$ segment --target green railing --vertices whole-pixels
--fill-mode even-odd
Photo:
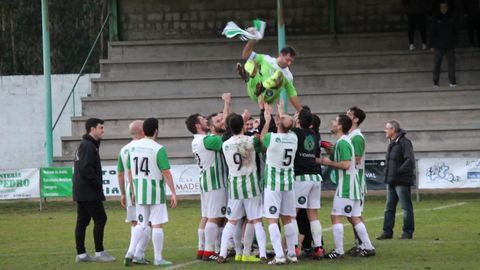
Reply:
[[[77,84],[80,78],[80,77],[84,75],[84,70],[97,44],[99,39],[103,32],[111,16],[110,12],[106,17],[99,32],[96,37],[95,41],[91,47],[89,52],[82,66],[80,71],[70,92],[65,102],[62,107],[61,111],[60,111],[52,128],[52,133],[59,121],[72,95],[74,96],[74,91]],[[75,117],[75,100],[73,100],[73,113]]]

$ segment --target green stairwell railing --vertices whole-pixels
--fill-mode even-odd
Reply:
[[[97,44],[99,39],[103,32],[111,16],[110,12],[106,17],[99,32],[96,37],[95,41],[91,47],[89,52],[82,66],[80,71],[70,92],[60,111],[52,128],[52,133],[53,131],[57,125],[71,97],[74,96],[74,91],[77,84],[80,78],[80,77],[84,75],[84,70]],[[75,102],[73,99],[73,103],[74,117],[75,115]]]

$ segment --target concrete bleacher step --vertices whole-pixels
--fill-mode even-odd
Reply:
[[[207,57],[239,57],[242,49],[245,43],[237,39],[229,39],[221,37],[213,39],[171,40],[129,41],[111,42],[108,49],[109,59],[162,59],[195,58],[200,56]],[[324,53],[327,52],[354,52],[371,51],[408,50],[408,44],[405,32],[393,32],[391,33],[372,33],[350,34],[307,36],[287,36],[286,43],[294,47],[300,55],[310,52]],[[277,36],[266,37],[255,45],[257,51],[269,54],[274,54],[278,53]],[[465,41],[461,40],[460,46],[464,45]]]
[[[437,152],[437,153],[454,151],[461,152],[471,152],[480,151],[480,135],[479,137],[480,127],[469,127],[459,128],[452,130],[447,126],[439,128],[432,128],[424,127],[408,130],[407,135],[412,141],[416,152]],[[160,135],[157,141],[165,147],[168,153],[174,158],[186,159],[191,156],[191,143],[193,136],[190,134],[185,135],[179,134],[175,135],[172,134],[168,135]],[[121,148],[131,140],[128,136],[105,136],[100,147],[100,153],[101,157],[112,157],[116,156]],[[367,152],[373,154],[384,153],[387,146],[387,141],[383,131],[375,130],[363,130],[367,143]],[[62,137],[62,153],[64,157],[72,157],[82,137]],[[322,139],[334,142],[336,140],[329,134],[324,134]]]
[[[235,73],[235,64],[238,62],[245,62],[239,56],[232,58],[218,57],[205,57],[163,60],[154,58],[148,59],[118,60],[107,59],[100,61],[100,65],[102,77],[127,77],[133,74],[142,74],[142,76],[155,76],[159,78],[167,78],[173,76],[208,76],[213,74],[216,76],[228,76]],[[433,54],[429,51],[419,51],[413,52],[405,51],[374,51],[350,53],[338,53],[306,54],[296,57],[292,70],[294,75],[299,72],[308,72],[314,70],[334,70],[371,69],[425,67],[430,69],[432,65]],[[478,67],[480,64],[480,50],[474,49],[460,49],[456,51],[456,59],[457,67],[464,69],[471,67]]]
[[[101,97],[155,96],[160,97],[171,97],[196,94],[203,95],[219,94],[223,92],[231,92],[238,95],[245,94],[246,85],[234,71],[230,76],[174,77],[160,79],[155,77],[139,75],[135,78],[104,78],[92,79],[92,96]],[[351,89],[383,89],[409,87],[432,87],[432,77],[431,68],[421,68],[397,69],[396,68],[334,71],[314,71],[294,74],[295,85],[300,95],[322,91],[326,89],[340,90]],[[480,85],[480,66],[468,69],[458,68],[456,74],[459,85]],[[442,72],[440,78],[440,86],[448,85],[447,72]]]
[[[437,107],[427,108],[429,107],[418,108],[411,110],[405,110],[402,108],[379,107],[366,109],[367,118],[361,125],[362,129],[370,130],[375,129],[382,130],[385,123],[389,120],[395,119],[401,122],[402,126],[407,130],[420,127],[430,127],[430,128],[448,125],[458,127],[459,123],[463,126],[480,126],[480,104],[469,106],[457,106],[453,108],[449,106]],[[130,117],[118,118],[120,117],[105,117],[105,131],[107,135],[125,136],[129,137],[128,126],[135,119]],[[173,130],[189,134],[185,126],[185,120],[188,114],[179,114],[174,117],[159,117],[159,133],[169,132]],[[340,113],[345,112],[340,110],[329,112],[322,112],[316,110],[319,108],[313,107],[313,112],[319,116],[322,122],[321,127],[321,132],[327,133],[333,119]],[[85,133],[85,122],[88,117],[72,117],[72,136],[79,136]],[[252,117],[258,117],[258,111],[251,111]]]
[[[318,108],[322,111],[336,111],[356,104],[365,108],[373,108],[382,104],[395,108],[411,108],[437,106],[445,106],[478,105],[480,101],[480,89],[464,89],[446,90],[432,88],[426,91],[412,89],[399,92],[362,92],[347,94],[341,92],[335,93],[300,95],[303,104],[314,108]],[[83,115],[88,116],[104,116],[127,117],[133,115],[140,117],[170,117],[179,114],[186,114],[199,113],[207,115],[215,111],[221,111],[222,105],[219,97],[211,96],[198,96],[175,98],[161,98],[154,96],[148,97],[88,97],[82,99]],[[232,109],[239,112],[245,109],[256,111],[257,106],[248,98],[244,96],[239,97],[233,96],[232,101]],[[219,104],[216,110],[212,104]]]

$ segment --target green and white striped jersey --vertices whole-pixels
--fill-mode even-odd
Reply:
[[[221,151],[223,142],[221,136],[215,135],[209,135],[195,134],[192,143],[192,151],[195,159],[200,169],[199,183],[201,192],[207,192],[223,188],[225,188],[227,173],[226,165]]]
[[[267,147],[266,156],[265,175],[264,188],[274,191],[289,191],[293,190],[294,174],[294,160],[297,148],[297,136],[292,132],[287,133],[267,133],[263,139],[263,144],[266,149]]]
[[[129,148],[133,140],[126,145],[122,147],[120,151],[118,156],[117,169],[118,172],[124,172],[124,184],[126,201],[126,205],[128,206],[132,206],[132,201],[131,197],[132,193],[130,186],[128,170],[126,170],[127,166],[129,152]]]
[[[365,174],[365,139],[360,129],[356,129],[347,134],[350,139],[354,148],[354,152],[356,157],[361,157],[361,161],[360,164],[356,165],[357,174],[360,182],[360,187],[362,192],[365,194],[367,193],[367,188]]]
[[[351,162],[349,169],[346,170],[334,168],[337,186],[336,195],[342,198],[346,198],[354,200],[361,200],[360,185],[355,168],[355,164],[354,149],[351,143],[349,138],[344,134],[341,138],[339,138],[334,147],[333,158],[331,158],[333,161],[338,162],[349,160]]]
[[[228,193],[230,199],[246,199],[255,197],[261,194],[261,188],[258,175],[255,157],[255,150],[260,151],[260,145],[258,140],[254,137],[242,135],[235,135],[223,143],[223,152],[228,168],[229,174]]]
[[[165,183],[162,171],[170,169],[170,166],[167,154],[165,148],[150,138],[145,138],[131,142],[129,150],[129,157],[127,163],[127,168],[131,170],[136,198],[136,204],[146,205],[164,204],[166,198]]]

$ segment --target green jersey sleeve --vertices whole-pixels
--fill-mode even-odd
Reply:
[[[290,98],[298,95],[295,87],[293,83],[293,80],[287,80],[285,84],[285,88],[288,98]]]
[[[258,64],[262,64],[264,60],[264,54],[256,54],[253,60]]]
[[[223,145],[222,137],[217,135],[207,135],[203,140],[204,145],[207,150],[216,151],[218,152],[222,150],[222,143]]]
[[[124,172],[125,170],[123,163],[123,161],[121,155],[121,154],[118,155],[117,170],[119,172]]]
[[[157,151],[157,164],[161,171],[162,170],[166,170],[170,169],[170,166],[168,158],[167,153],[164,147],[163,147]]]
[[[128,154],[127,159],[127,164],[126,162],[127,168],[128,169],[130,170],[131,168],[130,158],[130,154]]]
[[[345,160],[351,161],[352,157],[352,153],[353,154],[349,145],[346,141],[340,140],[342,141],[338,142],[338,153],[339,161],[347,161]]]
[[[355,156],[363,156],[365,151],[365,140],[360,136],[355,136],[351,139],[354,148]]]
[[[271,138],[271,134],[270,132],[266,134],[263,139],[262,142],[265,149],[269,147],[270,142]]]

